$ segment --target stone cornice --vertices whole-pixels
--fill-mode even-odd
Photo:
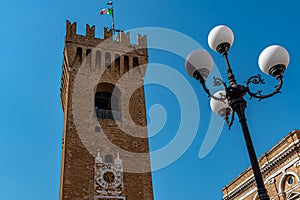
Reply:
[[[265,164],[261,169],[262,174],[265,178],[269,172],[282,163],[290,157],[293,153],[297,153],[298,152],[296,151],[300,149],[300,141],[296,139],[289,147],[285,149],[277,155],[270,161]],[[229,200],[233,199],[238,195],[245,191],[251,187],[255,184],[254,176],[252,175],[241,184],[237,186],[234,190],[230,191],[228,194],[224,195],[223,200]],[[293,136],[296,132],[296,131],[291,133],[287,136]],[[244,171],[236,180],[242,177],[245,173]],[[274,146],[280,145],[282,141],[278,144]],[[251,168],[249,168],[245,171],[251,170]]]

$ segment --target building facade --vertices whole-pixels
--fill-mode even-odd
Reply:
[[[137,44],[132,44],[130,40],[130,33],[119,32],[118,35],[114,35],[112,30],[104,29],[103,39],[95,38],[95,26],[86,25],[86,35],[77,34],[77,24],[67,21],[64,51],[64,59],[62,69],[61,101],[64,114],[64,121],[60,191],[60,200],[153,200],[152,182],[149,151],[144,91],[143,82],[148,60],[147,38],[138,34]]]
[[[291,132],[272,148],[268,151],[259,159],[259,163],[263,177],[265,185],[271,200],[300,200],[300,130],[295,130]],[[248,168],[229,184],[222,189],[223,193],[223,200],[257,200],[258,198],[254,177],[252,172],[252,168]]]

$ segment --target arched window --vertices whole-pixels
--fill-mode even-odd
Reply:
[[[121,94],[119,89],[113,85],[108,83],[100,83],[97,87],[97,89],[95,95],[95,112],[98,119],[108,119],[121,120],[121,107],[120,98]]]
[[[111,62],[111,55],[108,51],[105,55],[105,66],[106,68],[110,68]]]
[[[109,92],[97,92],[95,96],[95,107],[99,109],[107,110],[111,110],[111,98],[112,94]]]
[[[101,51],[97,50],[96,53],[96,60],[95,65],[96,69],[101,69]]]
[[[286,192],[292,188],[297,184],[299,183],[299,178],[297,174],[295,172],[289,171],[282,175],[282,176],[279,182],[279,193],[283,193]]]
[[[139,61],[138,57],[134,57],[133,60],[133,68],[140,66],[139,65]],[[142,73],[140,68],[136,68],[136,69],[138,72],[140,76],[141,77],[142,77]]]
[[[135,67],[139,66],[139,59],[136,57],[134,57],[133,60],[133,67]]]
[[[107,154],[106,156],[105,154],[105,163],[113,163],[113,156],[111,154]]]
[[[129,56],[125,55],[124,58],[124,74],[129,71]]]
[[[92,59],[91,49],[87,49],[86,52],[86,65],[87,67],[91,67]]]
[[[78,61],[81,65],[82,61],[82,48],[81,47],[77,47],[76,54],[76,56],[74,62],[77,62]]]
[[[121,55],[117,54],[115,56],[115,73],[119,75],[120,73],[120,56]]]

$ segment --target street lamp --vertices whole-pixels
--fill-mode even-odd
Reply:
[[[259,200],[268,200],[270,199],[267,193],[257,159],[246,120],[245,111],[247,103],[243,97],[247,94],[251,97],[262,99],[267,98],[279,93],[283,83],[283,75],[289,63],[289,55],[286,49],[277,45],[270,46],[263,50],[259,57],[258,63],[260,68],[263,72],[276,78],[279,83],[273,92],[269,94],[262,94],[263,91],[251,92],[249,86],[251,84],[264,84],[264,80],[258,75],[250,77],[244,85],[241,85],[237,83],[229,62],[228,55],[229,50],[233,43],[234,37],[232,30],[228,27],[220,24],[211,30],[208,36],[208,43],[211,49],[223,55],[226,63],[229,86],[219,78],[214,77],[214,85],[217,86],[223,85],[225,89],[214,94],[211,94],[205,83],[207,78],[213,67],[213,61],[210,54],[206,51],[202,49],[192,51],[188,56],[185,63],[185,68],[188,74],[200,82],[205,91],[211,98],[210,105],[213,111],[224,118],[229,128],[230,128],[234,120],[235,112],[238,116],[243,132],[256,183],[258,192]],[[231,115],[231,120],[229,119]]]

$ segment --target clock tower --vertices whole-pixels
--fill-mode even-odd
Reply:
[[[61,101],[64,114],[64,121],[60,191],[60,200],[153,200],[152,184],[149,149],[143,81],[148,61],[148,53],[146,36],[137,35],[137,45],[130,42],[130,33],[119,32],[115,37],[112,30],[104,29],[103,39],[95,37],[95,26],[86,25],[86,35],[77,34],[77,24],[67,21],[64,52],[64,59],[62,69]]]

